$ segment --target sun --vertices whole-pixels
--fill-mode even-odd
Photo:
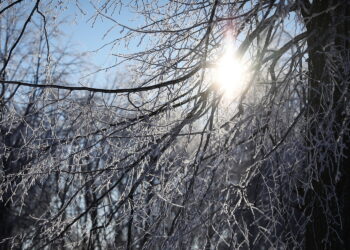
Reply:
[[[212,80],[216,89],[221,92],[222,92],[225,98],[234,99],[240,96],[245,88],[249,79],[249,75],[248,66],[236,55],[234,46],[234,42],[230,39],[225,39],[222,50],[214,66],[212,73]]]

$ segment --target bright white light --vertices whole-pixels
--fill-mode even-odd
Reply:
[[[216,88],[218,88],[220,92],[223,92],[225,98],[234,99],[240,96],[245,88],[248,81],[248,67],[235,55],[234,46],[234,42],[230,39],[226,39],[223,46],[222,54],[219,58],[215,65],[212,76],[212,79]]]

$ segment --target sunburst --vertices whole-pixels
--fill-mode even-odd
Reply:
[[[234,99],[240,96],[245,88],[249,79],[249,73],[248,66],[239,58],[235,52],[234,43],[233,39],[225,38],[223,45],[222,51],[212,71],[212,80],[216,88],[221,92],[222,92],[225,98]]]

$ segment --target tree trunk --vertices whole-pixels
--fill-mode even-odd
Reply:
[[[4,202],[0,202],[0,250],[5,250],[10,249],[10,245],[8,240],[4,240],[6,239],[10,237],[11,237],[12,227],[12,222],[8,219],[11,218],[11,217],[9,213],[9,209],[8,205],[5,205]]]
[[[306,214],[310,217],[305,236],[305,249],[350,249],[349,221],[350,217],[349,194],[350,140],[345,129],[349,129],[346,112],[347,99],[349,84],[349,70],[346,66],[350,62],[346,54],[350,52],[349,39],[349,28],[350,4],[346,1],[335,1],[317,0],[312,2],[307,11],[302,12],[309,36],[308,40],[309,54],[308,62],[309,70],[309,79],[308,118],[312,117],[308,129],[308,145],[311,149],[309,156],[309,165],[312,178],[312,188],[307,191],[306,200],[308,204]]]

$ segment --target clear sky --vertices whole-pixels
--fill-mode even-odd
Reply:
[[[75,1],[70,1],[67,5],[67,10],[61,15],[66,17],[68,21],[62,29],[67,36],[67,40],[70,40],[71,42],[80,53],[89,52],[88,55],[89,62],[95,65],[95,70],[108,68],[116,63],[116,58],[111,53],[123,53],[132,51],[133,47],[128,49],[115,47],[111,45],[103,47],[106,44],[120,36],[121,29],[114,24],[111,20],[99,18],[95,19],[92,18],[96,11],[88,0],[79,1],[79,6],[78,8]],[[94,75],[96,80],[93,84],[94,87],[108,87],[108,84],[105,79],[107,74],[115,74],[117,69],[112,67],[111,69],[102,71]],[[135,16],[126,9],[112,16],[124,24],[131,22],[131,18]],[[85,82],[85,79],[80,79],[81,84]]]

